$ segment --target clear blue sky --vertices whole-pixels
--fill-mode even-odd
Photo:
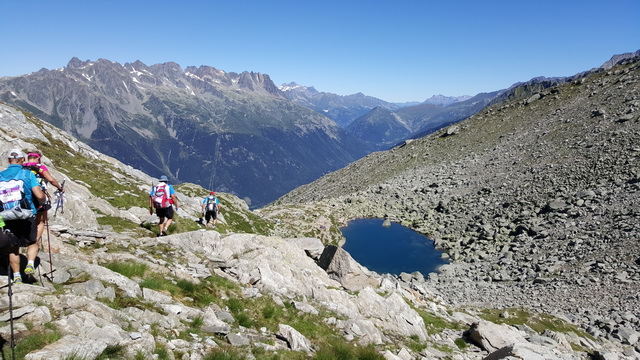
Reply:
[[[148,65],[173,61],[184,67],[206,65],[230,72],[252,71],[269,74],[276,85],[294,81],[324,91],[344,95],[360,92],[392,102],[421,101],[433,95],[469,95],[502,89],[537,76],[569,76],[601,65],[613,55],[640,50],[640,0],[593,0],[483,1],[476,0],[312,1],[299,0],[155,1],[120,0],[98,1],[0,0],[0,77],[26,74],[43,68],[52,69],[64,67],[73,56],[86,60],[108,59],[122,64],[139,60]]]

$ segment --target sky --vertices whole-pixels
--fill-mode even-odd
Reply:
[[[122,64],[139,60],[148,65],[176,61],[181,67],[206,65],[229,72],[251,71],[268,74],[277,86],[292,82],[341,95],[361,93],[391,102],[423,101],[434,95],[460,96],[495,91],[538,76],[569,76],[600,66],[614,55],[640,50],[640,0],[542,0],[534,1],[500,0],[352,0],[240,0],[218,1],[115,0],[103,1],[0,0],[0,77],[24,75],[38,70],[63,68],[74,56],[83,61],[105,59]]]

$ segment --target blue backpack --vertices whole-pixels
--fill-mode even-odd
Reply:
[[[0,176],[0,216],[4,221],[29,219],[34,217],[29,199],[25,197],[24,171],[19,171],[14,178],[7,178],[1,175]]]

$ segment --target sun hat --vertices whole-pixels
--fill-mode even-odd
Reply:
[[[25,155],[23,151],[19,149],[10,149],[6,157],[16,159],[25,158]]]
[[[166,175],[162,175],[160,178],[160,181],[163,182],[167,182],[169,181],[167,176]]]
[[[212,191],[211,190],[210,195],[215,195],[215,193],[216,192]]]

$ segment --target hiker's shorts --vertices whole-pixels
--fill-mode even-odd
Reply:
[[[11,246],[16,246],[25,247],[36,243],[37,239],[37,227],[35,223],[35,218],[30,219],[5,221],[4,231],[0,231],[0,248],[3,248]]]
[[[162,218],[173,219],[174,213],[173,206],[170,206],[166,208],[158,208],[156,209],[156,213],[159,218]]]
[[[208,223],[211,219],[217,219],[217,212],[213,211],[207,211],[205,214],[205,219]]]

